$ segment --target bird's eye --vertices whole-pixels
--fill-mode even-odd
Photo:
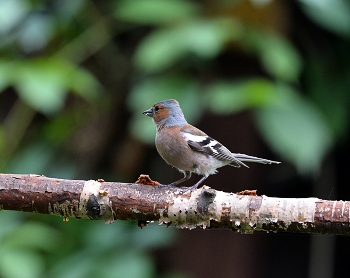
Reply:
[[[154,110],[157,112],[160,108],[158,107],[160,106],[155,106]]]

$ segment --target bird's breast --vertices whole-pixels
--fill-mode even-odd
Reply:
[[[187,143],[182,136],[178,136],[176,132],[171,132],[172,128],[161,129],[163,130],[157,133],[155,143],[157,150],[161,157],[170,165],[179,169],[186,171],[193,171],[194,168],[194,164],[191,158],[191,150]]]

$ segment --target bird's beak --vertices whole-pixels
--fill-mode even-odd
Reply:
[[[142,113],[142,114],[152,117],[153,116],[153,112],[152,108],[151,108],[143,112]]]

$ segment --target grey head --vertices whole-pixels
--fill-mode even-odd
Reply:
[[[143,112],[143,114],[152,117],[157,126],[160,124],[165,127],[172,126],[182,126],[187,124],[187,122],[182,111],[178,102],[174,99],[167,99],[169,100],[164,100],[156,103],[149,109]]]

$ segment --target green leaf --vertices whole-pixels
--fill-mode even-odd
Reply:
[[[3,255],[0,258],[0,271],[1,277],[14,278],[33,278],[40,277],[40,275],[43,271],[44,267],[42,258],[36,253],[29,250],[21,249],[8,249],[4,250],[0,250]]]
[[[159,30],[155,31],[149,35],[139,44],[138,48],[135,53],[134,62],[138,68],[146,72],[153,72],[160,71],[165,69],[174,63],[181,58],[181,57],[185,52],[184,46],[179,43],[179,35],[177,30],[169,29]]]
[[[219,81],[210,85],[206,90],[206,103],[210,110],[219,114],[227,114],[237,112],[241,110],[273,104],[278,98],[276,87],[272,82],[265,79],[256,78],[258,79],[251,79],[244,81],[231,82],[223,81]]]
[[[57,146],[65,142],[66,142],[67,138],[73,134],[79,127],[85,124],[88,120],[88,118],[82,109],[86,109],[86,106],[73,109],[67,109],[62,113],[53,118],[48,122],[44,126],[43,130],[43,134],[46,140],[51,144]]]
[[[264,137],[272,148],[282,156],[291,161],[301,173],[317,173],[320,167],[321,162],[332,144],[333,135],[324,117],[317,107],[307,100],[302,97],[289,87],[280,85],[278,89],[280,96],[279,101],[275,106],[259,108],[256,112],[256,120],[261,131]]]
[[[23,82],[25,82],[18,86],[20,96],[24,101],[37,110],[41,111],[42,113],[49,114],[55,113],[59,111],[63,107],[65,98],[67,93],[64,87],[47,80],[45,81],[40,81],[33,75],[31,76],[22,76],[29,79]]]
[[[47,252],[52,251],[57,247],[58,239],[58,233],[52,228],[47,225],[42,224],[33,222],[29,222],[24,224],[20,226],[11,233],[6,240],[6,242],[1,246],[11,249],[21,248],[32,249],[39,249]]]
[[[334,132],[338,141],[347,140],[348,133],[348,129],[344,128],[348,123],[350,119],[349,107],[350,105],[350,94],[347,92],[350,85],[350,72],[342,66],[336,63],[335,67],[329,65],[329,61],[325,62],[322,60],[314,57],[309,60],[305,69],[305,83],[309,93],[315,103],[323,110],[327,117],[328,121]],[[342,57],[347,65],[348,58]]]
[[[52,160],[54,156],[53,148],[51,148],[42,141],[39,141],[34,144],[29,145],[27,148],[21,150],[12,160],[9,166],[9,172],[23,174],[27,173],[30,174],[36,173],[37,174],[42,174],[46,173],[47,168]]]
[[[16,70],[12,63],[7,61],[1,60],[0,61],[0,94],[5,88],[13,84],[13,77],[12,79],[13,74],[15,71]]]
[[[296,81],[301,72],[302,64],[302,59],[298,52],[288,40],[279,35],[250,28],[247,29],[242,41],[247,49],[259,55],[262,63],[267,72],[268,72],[273,76],[284,81]]]
[[[5,1],[1,0],[0,3],[1,7],[0,12],[0,34],[3,40],[5,38],[4,34],[8,34],[15,27],[20,25],[26,17],[30,9],[30,5],[29,3],[25,1],[17,0]]]
[[[50,271],[48,277],[60,278],[62,277],[69,278],[86,277],[88,278],[93,277],[97,277],[91,274],[95,269],[100,267],[100,263],[96,257],[92,255],[86,256],[88,255],[80,250],[74,252],[68,253],[66,258],[59,261],[54,264],[54,267]],[[105,277],[107,276],[102,276],[98,275],[98,277]],[[79,265],[79,267],[76,266]]]
[[[124,1],[118,1],[116,12],[115,10],[115,16],[119,19],[133,22],[141,24],[168,24],[190,18],[194,17],[198,12],[199,8],[195,3],[187,1],[179,0],[148,0],[146,1],[142,0]]]
[[[23,212],[13,211],[6,211],[2,210],[0,213],[0,227],[2,227],[0,230],[0,242],[3,243],[5,242],[4,238],[7,238],[10,233],[18,228],[21,224],[24,217]],[[1,249],[1,244],[0,247]]]
[[[128,252],[124,252],[122,256],[118,255],[110,258],[107,258],[101,262],[101,269],[102,277],[109,277],[110,273],[114,273],[116,278],[122,278],[127,277],[132,278],[147,277],[152,278],[150,277],[155,277],[155,271],[154,266],[150,258],[143,253]]]
[[[310,0],[299,0],[303,9],[309,16],[312,19],[317,23],[331,31],[347,37],[350,35],[350,6],[348,1],[340,0],[324,0],[320,1]]]
[[[135,54],[135,64],[142,70],[146,72],[156,72],[168,68],[181,58],[187,55],[196,55],[201,58],[206,59],[210,59],[216,56],[222,49],[228,40],[240,36],[241,26],[239,23],[232,20],[220,19],[222,20],[194,20],[185,24],[178,25],[172,28],[157,30],[146,37],[141,43]]]
[[[5,138],[5,132],[3,126],[0,126],[0,152],[3,153],[3,150],[6,146],[5,141],[6,143]]]
[[[158,223],[149,223],[148,227],[147,225],[147,229],[148,230],[144,229],[133,230],[132,237],[132,241],[135,245],[136,246],[141,249],[148,248],[155,248],[170,245],[173,243],[173,239],[176,233],[174,230],[170,231],[168,230],[167,229],[165,233],[165,226],[161,227],[160,227]],[[147,241],[143,240],[145,237],[148,239]]]
[[[58,112],[64,105],[67,92],[70,91],[77,93],[88,101],[95,101],[99,95],[101,88],[99,84],[93,76],[86,71],[66,61],[57,59],[38,58],[36,59],[21,60],[10,62],[0,62],[0,89],[11,85],[15,86],[20,97],[33,108],[46,114],[52,114]]]

